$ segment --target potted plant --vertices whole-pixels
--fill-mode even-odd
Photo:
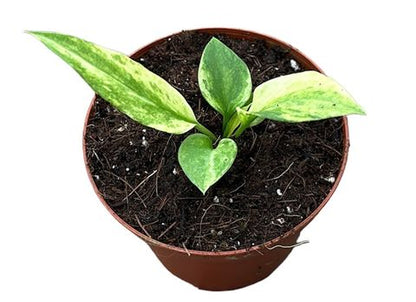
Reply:
[[[252,32],[218,28],[183,32],[159,40],[137,51],[131,58],[72,36],[43,32],[29,32],[75,69],[97,93],[88,112],[84,130],[84,152],[87,170],[95,191],[104,205],[119,222],[148,243],[159,259],[173,274],[203,289],[224,290],[242,287],[263,279],[276,269],[294,247],[301,231],[317,214],[330,198],[339,182],[346,164],[349,142],[346,114],[365,114],[362,109],[338,83],[321,73],[318,67],[298,51],[278,40]]]

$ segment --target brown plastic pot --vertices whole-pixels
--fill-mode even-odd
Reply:
[[[345,169],[349,146],[349,139],[347,117],[343,117],[343,155],[340,170],[331,190],[319,207],[297,226],[283,235],[265,243],[245,249],[221,252],[213,252],[190,250],[165,244],[149,237],[141,233],[121,219],[110,207],[102,197],[95,184],[87,163],[85,137],[87,123],[95,100],[94,98],[89,108],[85,122],[83,147],[85,164],[90,181],[97,195],[103,204],[111,214],[115,218],[125,227],[147,243],[162,263],[171,273],[201,289],[210,290],[230,290],[247,286],[266,278],[283,262],[293,249],[287,247],[295,244],[301,232],[315,217],[328,202],[338,185]],[[277,45],[288,50],[295,59],[308,69],[323,72],[320,68],[298,50],[286,43],[274,38],[253,32],[243,30],[222,28],[197,29],[197,31],[213,34],[222,34],[237,38],[256,39],[262,39],[268,43]],[[164,37],[136,51],[131,57],[136,58],[141,56],[150,49],[159,44],[169,37]]]

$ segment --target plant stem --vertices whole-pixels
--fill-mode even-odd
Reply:
[[[233,123],[228,123],[223,133],[223,137],[231,137],[231,136],[234,131],[239,125],[240,124],[234,125],[231,124]]]
[[[199,123],[197,123],[195,127],[196,127],[197,130],[206,135],[214,142],[217,138],[211,131],[201,124]]]
[[[244,131],[248,126],[248,125],[242,123],[234,134],[234,135],[237,139]]]
[[[227,117],[226,119],[226,116],[223,116],[222,127],[223,136],[225,134],[226,130],[230,120],[231,120],[231,117]]]

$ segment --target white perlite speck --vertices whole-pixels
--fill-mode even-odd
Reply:
[[[335,181],[335,177],[334,176],[331,176],[327,177],[322,177],[322,179],[330,183],[334,183]]]
[[[218,203],[219,203],[220,200],[219,200],[218,196],[214,196],[213,201],[213,202]]]
[[[145,148],[149,146],[149,144],[145,137],[143,135],[142,139],[142,143],[141,143],[144,148],[145,146]]]
[[[293,70],[296,71],[300,70],[300,68],[298,64],[295,60],[291,59],[290,62],[290,64]]]
[[[277,189],[276,192],[278,196],[282,196],[283,194],[280,189]]]
[[[283,224],[285,221],[285,219],[281,217],[281,218],[276,219],[279,224]]]
[[[178,175],[179,173],[175,167],[172,172],[174,175]]]

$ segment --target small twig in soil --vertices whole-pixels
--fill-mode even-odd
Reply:
[[[164,236],[167,232],[175,226],[177,222],[176,221],[174,222],[160,234],[160,235],[156,238],[159,239]]]
[[[283,216],[288,217],[297,217],[302,218],[302,216],[301,215],[293,214],[287,214],[283,213]]]
[[[180,200],[201,200],[201,197],[178,197],[175,199]]]
[[[191,255],[187,248],[186,247],[184,242],[183,241],[182,245],[184,249],[188,256],[192,256]]]
[[[282,172],[279,176],[272,178],[264,180],[266,181],[271,181],[276,180],[280,178],[288,172],[294,163],[293,161],[288,167],[287,169]]]
[[[129,201],[128,196],[129,198],[127,191],[127,187],[125,187],[125,191],[126,197],[121,201],[124,201],[125,200],[127,204],[128,207]]]
[[[255,143],[257,139],[257,135],[251,128],[251,132],[253,137],[253,141],[250,147],[249,151],[253,151],[252,150],[254,147]]]
[[[162,154],[162,156],[158,166],[155,179],[155,188],[156,196],[160,198],[158,188],[158,186],[159,172],[165,161],[165,159]]]
[[[303,183],[303,187],[306,187],[306,182],[304,178],[299,174],[295,172],[292,172],[301,179]]]
[[[270,70],[275,67],[272,63],[270,66],[260,73],[259,73],[258,77],[264,76],[262,75],[264,74]]]
[[[290,203],[297,202],[297,199],[290,199],[286,200],[277,200],[278,203]]]
[[[221,224],[216,225],[215,227],[216,229],[221,228],[227,228],[233,224],[245,219],[246,218],[239,218],[233,221],[229,222],[228,221]]]
[[[212,204],[205,210],[204,211],[204,212],[201,218],[200,222],[199,226],[200,224],[200,230],[199,234],[201,237],[202,233],[202,227],[203,219],[204,219],[206,215],[209,210],[210,209],[214,206],[218,206],[223,207],[231,211],[232,211],[232,209],[228,207],[221,204]],[[202,243],[200,242],[199,242],[200,244]]]
[[[159,222],[159,220],[156,220],[154,221],[144,225],[142,226],[147,227],[153,225]]]
[[[339,151],[323,142],[323,140],[322,139],[318,137],[319,142],[317,143],[319,144],[336,153],[337,154],[341,157],[342,157],[342,155]]]
[[[245,179],[244,181],[243,179],[243,183],[235,189],[229,192],[228,194],[232,194],[236,192],[243,187],[246,183]]]
[[[154,171],[141,181],[136,187],[132,188],[132,191],[122,200],[124,200],[130,196],[134,193],[136,193],[136,190],[141,186],[151,177],[158,171],[156,170],[154,170]],[[148,207],[144,204],[143,200],[142,202],[144,206],[144,207]]]
[[[282,198],[284,196],[287,190],[292,183],[296,177],[293,177],[289,182],[287,186],[285,188],[282,194]]]
[[[334,130],[327,136],[325,137],[333,137],[331,136],[335,133],[338,133],[339,130],[344,127],[344,125],[342,122],[341,125]]]
[[[293,248],[297,247],[301,245],[309,243],[309,241],[307,240],[303,240],[305,241],[301,241],[296,243],[292,245],[275,245],[271,247],[265,246],[268,250],[272,250],[276,248],[290,249]]]
[[[252,58],[253,61],[257,67],[261,67],[262,66],[259,60],[256,56],[251,54],[247,54],[248,57]]]
[[[142,224],[140,220],[136,214],[134,214],[135,217],[137,222],[141,228],[145,233],[148,237],[152,238],[152,237],[147,231]]]
[[[120,180],[134,192],[138,197],[141,201],[143,204],[145,208],[146,206],[144,203],[144,202],[141,197],[128,182],[116,174],[110,171],[104,170],[104,172],[105,172],[112,175],[118,179],[119,180]],[[125,200],[124,198],[123,201]]]
[[[170,141],[173,135],[171,134],[168,139],[166,143],[163,151],[161,157],[161,159],[158,166],[157,171],[155,182],[155,188],[156,194],[159,198],[158,186],[158,182],[159,174],[161,168],[164,163],[165,159],[164,156],[165,154]]]
[[[99,157],[95,151],[95,149],[92,149],[92,152],[97,159],[102,165],[103,167],[104,165],[102,161],[101,161]]]
[[[250,195],[241,194],[234,196],[235,199],[239,198],[243,198],[255,200],[259,199],[263,196],[257,195]]]
[[[280,143],[281,138],[285,135],[285,132],[282,132],[279,136],[277,140],[276,141],[276,142],[273,147],[273,149],[277,149]]]
[[[157,208],[157,209],[159,213],[166,204],[168,199],[167,197],[161,198],[159,197],[161,201],[161,202]]]
[[[111,170],[111,166],[106,156],[104,155],[106,154],[102,154],[103,158],[104,156],[104,160],[105,160],[109,170],[110,168]]]

